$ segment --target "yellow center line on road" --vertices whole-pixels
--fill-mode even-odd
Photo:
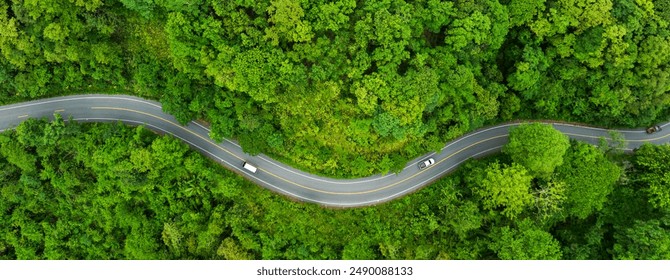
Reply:
[[[66,111],[64,109],[61,109],[53,111],[56,112],[56,113]]]
[[[277,178],[289,183],[293,184],[297,186],[316,191],[322,193],[340,195],[355,195],[366,194],[376,192],[390,188],[407,181],[421,174],[423,171],[417,173],[411,176],[399,181],[393,183],[388,185],[366,191],[356,192],[334,192],[324,191],[307,187],[301,185],[288,180],[275,174],[263,170],[267,173]],[[467,149],[471,148],[471,147],[487,141],[508,136],[507,134],[492,137],[478,141],[463,148],[455,152],[443,159],[438,162],[432,166],[425,169],[424,171],[434,167],[443,162]]]
[[[421,174],[423,171],[417,173],[409,177],[394,183],[374,189],[366,191],[356,192],[332,192],[324,191],[303,186],[294,182],[288,180],[275,174],[259,168],[260,169],[273,176],[284,181],[303,188],[315,191],[322,193],[340,195],[353,195],[366,194],[376,192],[387,189],[407,181]],[[472,147],[482,143],[488,141],[499,138],[508,137],[508,134],[505,134],[492,137],[486,138],[471,144],[455,152],[450,155],[439,161],[434,165],[425,169],[426,170],[434,167],[456,155]],[[599,137],[585,135],[564,133],[567,135],[587,137],[594,138],[601,138]],[[668,137],[669,135],[651,139],[643,140],[645,141],[656,140]],[[630,140],[633,141],[644,141],[642,140]]]
[[[339,195],[356,195],[372,193],[387,189],[407,181],[421,174],[423,172],[419,172],[409,177],[394,183],[371,190],[358,192],[334,192],[321,190],[309,187],[289,180],[285,178],[261,168],[258,169],[270,175],[288,183],[304,189],[326,194]],[[209,143],[240,160],[245,161],[228,150],[218,145],[210,140],[195,133],[180,125],[156,115],[131,109],[112,107],[91,107],[91,109],[98,110],[110,110],[127,111],[152,117],[168,123],[180,128]],[[457,154],[474,146],[490,140],[509,136],[506,134],[504,135],[500,135],[481,140],[467,146],[453,153],[447,157],[441,160],[431,167],[427,168],[426,170],[434,167],[440,163],[445,161]]]
[[[505,134],[484,139],[471,144],[453,153],[441,160],[437,162],[434,165],[424,169],[424,171],[429,169],[434,167],[456,155],[472,147],[482,143],[488,141],[499,138],[507,137],[507,134]],[[421,171],[409,177],[399,181],[386,186],[380,187],[380,188],[363,192],[357,193],[355,194],[362,194],[374,192],[383,190],[395,186],[411,179],[421,174],[423,171]]]
[[[320,190],[297,183],[280,176],[262,168],[257,168],[265,173],[295,186],[308,190],[320,193],[335,195],[358,195],[371,193],[381,191],[398,185],[414,178],[424,172],[422,171],[417,173],[404,179],[385,186],[365,191],[355,192],[336,192]],[[110,110],[127,111],[152,117],[163,121],[178,127],[191,134],[211,144],[221,150],[242,161],[246,160],[213,142],[209,139],[202,136],[190,130],[183,126],[158,116],[148,113],[131,109],[112,107],[91,107],[91,109],[98,110]],[[434,165],[427,168],[424,171],[432,168],[460,153],[484,142],[499,138],[508,137],[508,134],[504,134],[487,138],[473,143],[451,154],[438,162]],[[636,142],[658,140],[664,138],[669,137],[670,135],[666,135],[661,137],[643,140],[626,140],[630,142]],[[563,133],[572,136],[592,138],[599,138],[601,137],[586,135]]]
[[[20,116],[16,117],[18,118],[25,118],[29,116],[30,115],[22,115]]]
[[[203,137],[196,133],[180,125],[158,116],[148,113],[130,109],[113,107],[91,107],[91,109],[98,110],[111,110],[126,111],[140,114],[152,117],[163,121],[171,124],[182,129],[203,140],[238,159],[244,161],[245,159],[239,157],[228,150],[211,141],[210,139]],[[332,194],[341,194],[339,193],[329,192],[316,189],[305,186],[288,180],[275,174],[263,169],[257,168],[268,174],[278,178],[299,187],[310,190],[323,193]]]

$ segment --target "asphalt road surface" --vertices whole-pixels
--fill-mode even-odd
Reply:
[[[229,140],[218,143],[208,137],[210,130],[194,122],[182,126],[170,115],[163,112],[160,103],[130,96],[120,95],[79,95],[45,99],[3,106],[0,107],[0,131],[11,129],[28,118],[53,118],[54,113],[59,113],[66,119],[71,116],[75,120],[81,122],[113,122],[120,121],[132,125],[142,125],[153,130],[173,135],[208,157],[261,186],[295,199],[333,207],[357,207],[375,204],[391,200],[415,191],[452,171],[469,158],[475,158],[498,152],[508,142],[508,129],[519,124],[505,124],[483,128],[463,136],[449,143],[438,153],[430,153],[413,160],[398,174],[377,175],[356,179],[335,179],[313,175],[287,166],[264,155],[252,156],[245,154],[236,142]],[[670,138],[670,128],[653,134],[647,134],[642,128],[641,129],[617,130],[626,139],[626,149],[631,150],[647,142],[658,144],[667,143]],[[603,137],[609,139],[608,130],[597,128],[558,123],[550,123],[557,129],[572,138],[595,144]],[[435,164],[423,170],[418,169],[418,162],[433,156]],[[252,173],[241,166],[246,161],[258,167],[257,173]],[[660,126],[665,127],[668,123]]]

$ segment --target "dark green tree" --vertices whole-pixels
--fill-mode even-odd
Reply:
[[[518,228],[511,228],[507,226],[496,228],[489,235],[491,241],[488,248],[495,252],[499,259],[508,260],[554,260],[561,259],[562,255],[560,243],[549,233],[533,225],[532,221],[524,220],[519,223]]]
[[[560,180],[566,184],[566,189],[565,193],[566,197],[566,213],[582,219],[602,209],[621,174],[621,169],[614,163],[608,160],[601,151],[594,146],[579,142],[574,142],[570,149],[565,154],[564,164],[557,169],[557,173]]]

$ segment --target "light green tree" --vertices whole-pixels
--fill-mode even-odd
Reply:
[[[533,198],[530,193],[531,181],[533,177],[529,175],[525,168],[518,164],[514,163],[510,166],[505,166],[496,162],[489,165],[484,171],[484,176],[482,181],[477,185],[473,191],[481,198],[484,209],[491,210],[502,209],[501,213],[508,218],[513,219],[525,209],[532,202]]]
[[[569,138],[549,125],[534,123],[531,124],[523,124],[510,129],[509,142],[503,149],[504,153],[508,154],[514,162],[518,163],[526,168],[530,174],[543,178],[548,178],[553,173],[555,168],[563,163],[563,157],[569,146]]]

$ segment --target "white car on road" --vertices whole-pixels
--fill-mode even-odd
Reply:
[[[433,165],[435,162],[435,160],[433,158],[429,158],[419,163],[419,167],[420,169],[424,169],[428,167],[429,166]]]
[[[256,173],[257,171],[257,167],[253,165],[248,163],[249,162],[244,162],[243,167],[245,169],[253,173]]]

